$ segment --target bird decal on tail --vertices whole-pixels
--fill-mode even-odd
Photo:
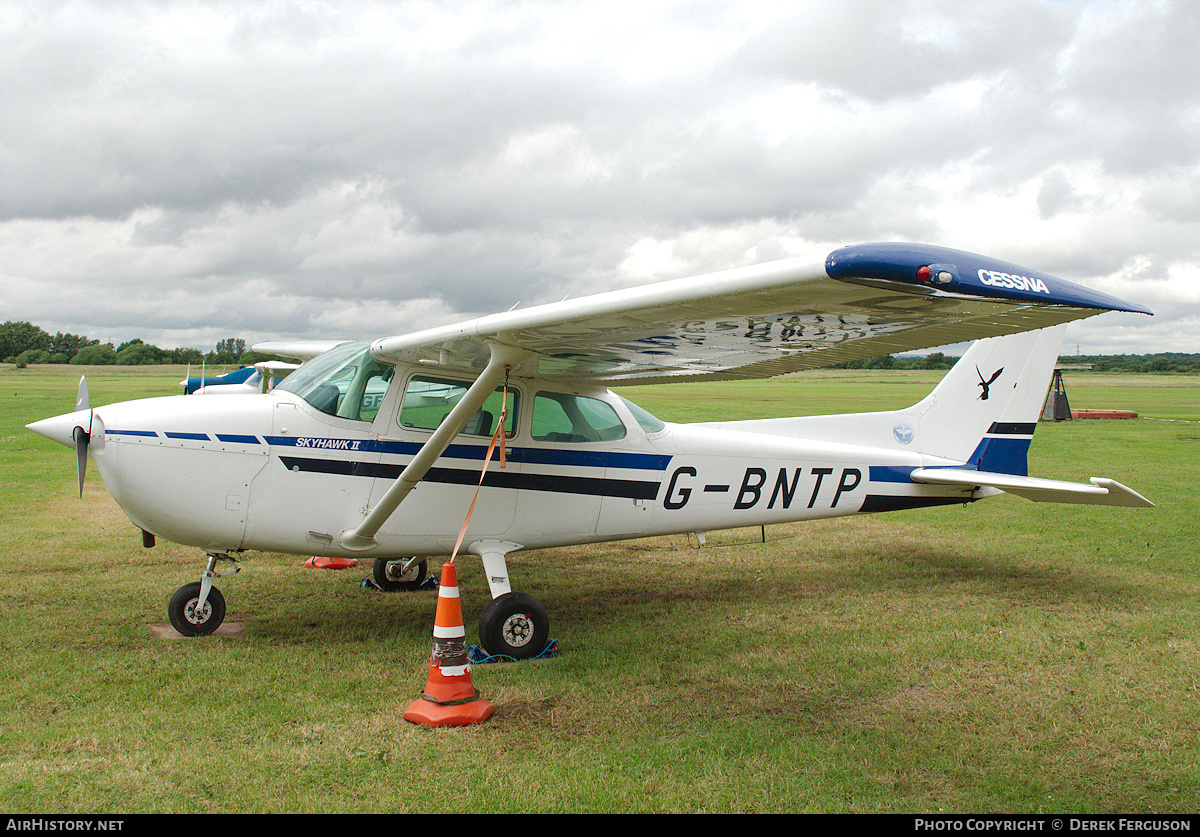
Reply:
[[[1000,368],[993,373],[990,378],[985,380],[977,365],[976,369],[979,376],[979,385],[982,391],[979,400],[988,400],[990,388],[990,386],[999,376],[1004,371],[1004,367]]]

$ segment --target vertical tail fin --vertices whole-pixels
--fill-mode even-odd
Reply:
[[[1027,455],[1066,329],[1066,324],[1044,329],[975,341],[929,396],[905,413],[915,414],[918,449],[923,454],[965,463],[981,471],[1027,476]]]
[[[1065,333],[1065,324],[1042,329],[976,341],[926,398],[909,408],[892,411],[715,423],[711,426],[835,443],[859,444],[899,452],[919,454],[926,467],[954,467],[1012,475],[1028,475],[1027,456]]]

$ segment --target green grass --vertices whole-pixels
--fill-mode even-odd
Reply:
[[[79,500],[71,452],[23,430],[26,422],[72,409],[79,368],[0,366],[0,674],[0,796],[9,812],[468,811],[1189,812],[1200,795],[1200,595],[1194,479],[1200,458],[1200,378],[1067,376],[1071,406],[1133,409],[1157,419],[1041,424],[1031,454],[1031,472],[1061,479],[1114,476],[1159,504],[1153,511],[1041,505],[1006,496],[978,504],[769,528],[712,533],[704,549],[685,538],[663,538],[521,554],[510,561],[516,585],[545,603],[564,653],[550,661],[475,668],[474,683],[498,709],[478,727],[441,730],[407,724],[400,715],[425,683],[436,595],[381,594],[358,587],[363,571],[317,572],[293,557],[247,553],[242,574],[222,582],[231,620],[245,624],[243,637],[164,641],[151,634],[173,590],[201,572],[200,551],[162,543],[149,551],[93,475]],[[744,384],[623,389],[624,393],[669,421],[896,408],[926,395],[939,373],[825,372]],[[93,403],[175,392],[184,368],[105,369],[87,373]],[[459,559],[469,642],[487,594],[478,561]]]

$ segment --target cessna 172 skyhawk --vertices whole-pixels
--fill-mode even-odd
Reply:
[[[1148,500],[1111,479],[1077,483],[1028,477],[1026,458],[1067,322],[1107,311],[1150,311],[1054,277],[982,256],[938,247],[887,243],[852,246],[813,258],[795,258],[503,313],[367,343],[342,342],[303,364],[270,393],[219,398],[175,396],[88,407],[85,384],[75,412],[33,423],[28,428],[77,450],[80,485],[90,455],[113,497],[151,545],[157,536],[203,549],[209,558],[201,580],[184,585],[170,601],[170,621],[185,635],[210,634],[225,616],[215,566],[244,550],[373,558],[376,577],[387,585],[416,586],[426,574],[425,559],[463,548],[482,559],[493,599],[480,617],[479,640],[490,653],[526,657],[542,651],[548,634],[547,613],[534,598],[511,590],[506,556],[519,550],[968,502],[1008,491],[1035,501],[1150,507]],[[612,385],[763,377],[979,338],[928,397],[909,408],[891,412],[667,425],[608,389]],[[255,349],[301,357],[310,346],[274,342]],[[479,502],[464,531],[462,520],[476,490]]]

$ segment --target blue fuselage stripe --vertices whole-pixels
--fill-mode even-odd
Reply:
[[[914,466],[869,466],[869,477],[872,482],[911,483],[910,474],[917,468]]]

